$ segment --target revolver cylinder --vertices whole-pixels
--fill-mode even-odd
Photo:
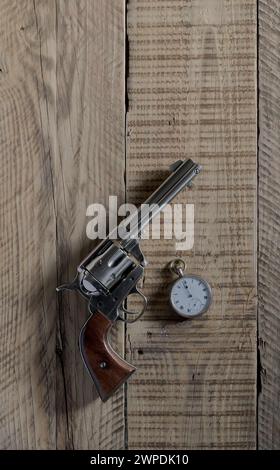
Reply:
[[[92,295],[97,289],[97,285],[107,292],[109,291],[119,283],[127,273],[135,267],[135,264],[125,251],[111,240],[107,240],[107,247],[99,253],[92,253],[88,259],[85,259],[78,269],[79,272],[83,272],[83,277],[81,281],[82,287]]]

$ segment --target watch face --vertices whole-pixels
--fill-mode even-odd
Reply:
[[[212,297],[211,289],[208,283],[200,277],[192,275],[188,275],[179,278],[172,286],[170,296],[170,301],[173,308],[178,314],[184,317],[191,318],[199,315],[205,312],[209,307],[211,303]]]

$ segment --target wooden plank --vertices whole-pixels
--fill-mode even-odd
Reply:
[[[279,149],[280,145],[279,124],[279,118],[280,114],[279,105],[280,94],[279,89],[279,79],[280,67],[279,63],[280,37],[280,3],[276,0],[269,1],[259,0],[259,126],[260,130],[259,141],[259,270],[259,310],[258,314],[259,326],[260,384],[258,406],[258,436],[260,449],[279,449],[280,443],[280,404],[279,400],[280,388],[280,350],[279,273],[280,267],[279,254],[280,226],[279,222],[280,214],[280,198],[278,189],[280,172]]]
[[[207,1],[159,0],[131,0],[128,4],[129,71],[128,90],[129,104],[127,120],[127,186],[129,202],[141,202],[161,181],[169,164],[180,158],[192,158],[203,165],[203,172],[195,182],[194,189],[178,196],[176,202],[195,203],[195,243],[192,251],[177,253],[174,240],[145,241],[142,245],[149,262],[143,289],[150,298],[150,306],[142,321],[128,327],[127,358],[139,368],[128,384],[128,448],[163,449],[197,448],[204,449],[253,449],[256,445],[256,152],[256,1],[216,0]],[[171,279],[165,264],[179,254],[185,258],[188,271],[204,276],[212,284],[214,299],[212,310],[199,320],[182,322],[168,308],[167,289]]]
[[[87,239],[86,226],[89,220],[86,216],[87,205],[97,202],[107,204],[109,194],[117,195],[124,200],[125,139],[124,54],[124,0],[106,0],[60,0],[57,4],[57,146],[56,163],[57,239],[58,272],[59,282],[73,278],[76,267],[94,244]],[[57,428],[58,448],[99,449],[118,449],[124,446],[124,397],[122,389],[105,404],[100,401],[81,360],[77,345],[79,332],[88,315],[86,304],[73,294],[62,295],[59,311],[58,355],[60,364],[58,368]],[[124,341],[123,328],[119,324],[113,340],[121,351]]]
[[[124,0],[113,0],[109,3],[98,0],[48,2],[28,0],[21,2],[1,0],[1,51],[0,78],[1,108],[1,221],[2,252],[1,261],[2,310],[1,319],[1,448],[122,448],[124,440],[123,392],[121,391],[105,405],[101,404],[83,367],[77,345],[79,330],[87,315],[86,305],[73,296],[60,298],[57,313],[55,287],[62,280],[70,279],[78,262],[92,245],[86,237],[86,207],[93,202],[108,202],[108,194],[117,194],[124,199],[125,137],[124,58]],[[120,350],[123,346],[123,330],[119,328],[113,339]]]
[[[55,212],[53,196],[52,160],[54,110],[55,80],[55,15],[54,2],[2,0],[0,4],[0,100],[1,196],[0,200],[1,224],[1,307],[0,326],[1,422],[0,449],[43,449],[55,447],[55,325],[56,321],[55,294],[56,277],[55,222]]]

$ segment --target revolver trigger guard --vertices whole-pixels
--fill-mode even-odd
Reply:
[[[124,305],[125,300],[127,300],[129,296],[123,301],[121,306],[118,311],[119,315],[118,319],[126,323],[133,323],[140,319],[140,318],[144,313],[147,307],[148,300],[141,290],[139,290],[136,286],[130,293],[129,295],[134,294],[136,294],[141,297],[142,301],[142,308],[140,312],[133,312],[128,310]],[[124,313],[126,315],[136,315],[135,319],[131,319],[125,318],[120,315],[120,311]]]

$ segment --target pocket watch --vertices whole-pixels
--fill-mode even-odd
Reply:
[[[197,275],[189,274],[184,274],[185,268],[185,264],[184,260],[178,258],[169,263],[169,269],[179,277],[171,285],[169,296],[170,304],[174,311],[179,315],[186,318],[194,318],[206,312],[210,307],[212,300],[212,292],[209,283],[204,279]]]

